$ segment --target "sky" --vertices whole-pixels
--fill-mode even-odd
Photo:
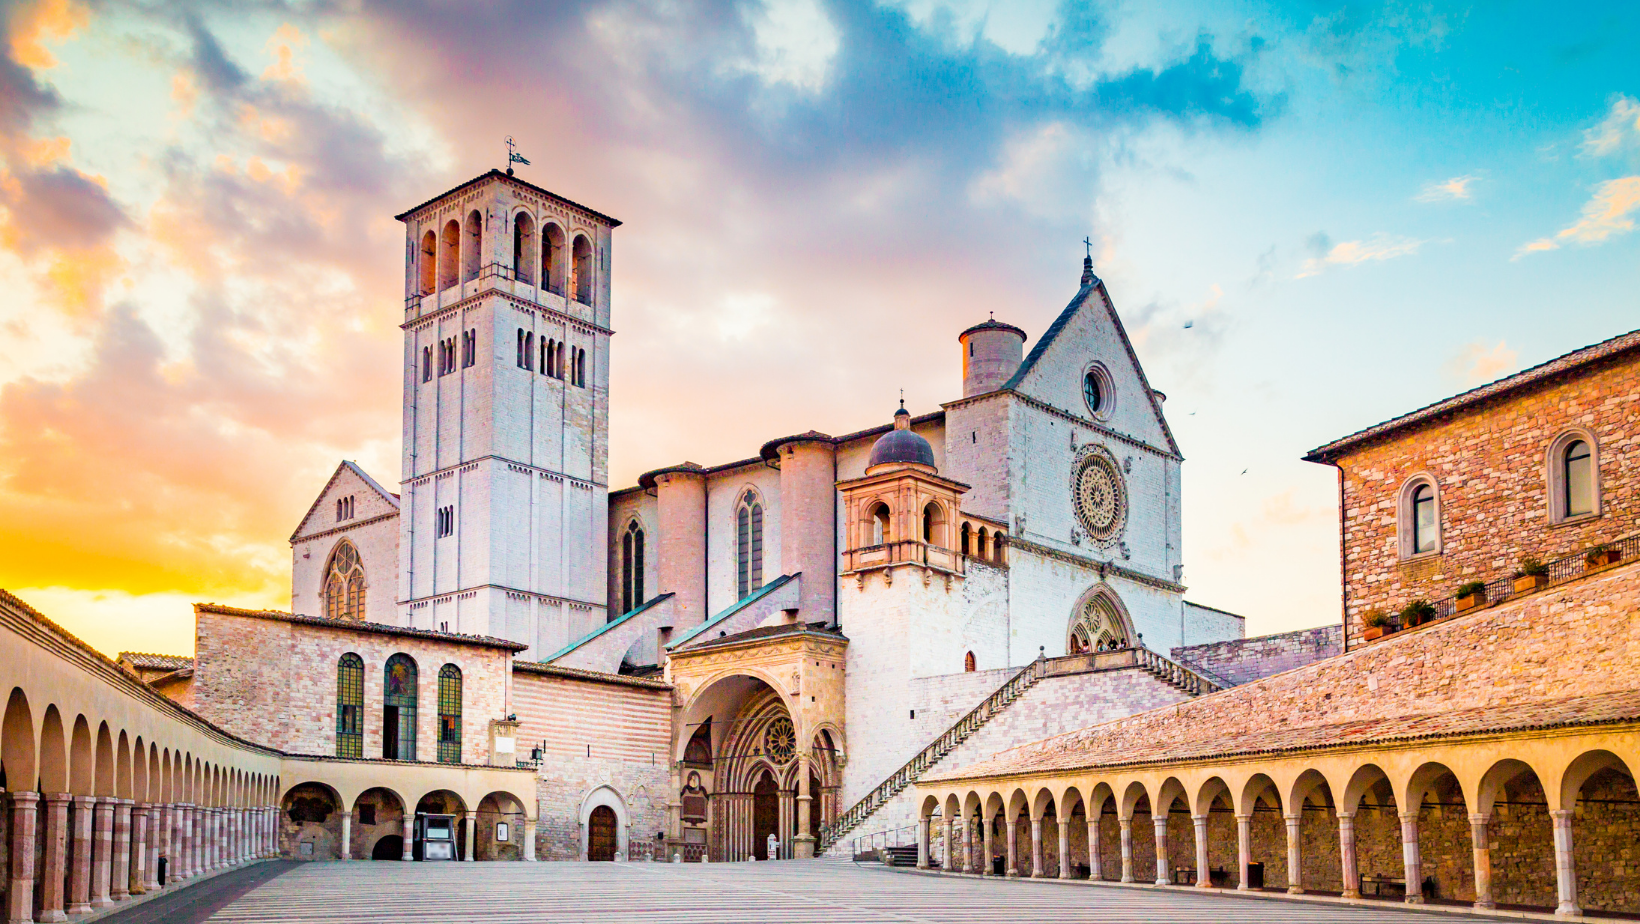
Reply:
[[[1631,3],[1173,2],[671,2],[495,3],[24,0],[0,6],[0,584],[103,650],[193,651],[191,602],[289,608],[289,536],[340,459],[353,459],[389,486],[398,482],[403,230],[392,215],[504,162],[509,135],[530,160],[521,177],[621,219],[613,259],[612,487],[666,464],[744,459],[769,437],[812,429],[838,434],[886,422],[901,391],[919,414],[961,395],[957,333],[992,313],[1038,337],[1075,292],[1086,240],[1184,452],[1184,579],[1191,600],[1246,615],[1249,635],[1320,625],[1339,619],[1336,472],[1299,459],[1323,442],[1635,327],[1640,259],[1640,5]]]

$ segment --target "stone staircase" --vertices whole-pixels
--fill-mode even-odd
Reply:
[[[839,815],[833,824],[821,826],[817,855],[827,852],[1002,712],[1044,678],[1074,674],[1138,668],[1191,697],[1218,691],[1222,686],[1146,648],[1130,648],[1113,651],[1088,653],[1055,658],[1040,658],[1020,670],[854,805]]]

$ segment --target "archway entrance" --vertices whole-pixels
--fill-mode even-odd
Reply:
[[[395,834],[380,837],[375,843],[371,852],[371,859],[380,861],[401,860],[403,852],[403,837]]]
[[[588,861],[614,861],[618,842],[618,822],[616,814],[610,807],[601,805],[592,810],[588,825]]]
[[[770,856],[768,850],[768,838],[772,835],[779,836],[779,795],[776,784],[771,774],[765,770],[753,789],[753,854],[759,861],[779,858]]]

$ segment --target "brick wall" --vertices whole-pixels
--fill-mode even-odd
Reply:
[[[1238,685],[1331,657],[1342,653],[1342,626],[1332,625],[1266,636],[1173,648],[1171,657],[1181,664],[1233,685]]]
[[[1634,532],[1634,519],[1640,512],[1640,404],[1640,357],[1630,356],[1578,371],[1376,442],[1342,455],[1346,605],[1349,644],[1359,642],[1362,615],[1372,609],[1395,611],[1415,598],[1436,599],[1451,596],[1460,583],[1508,577],[1523,556],[1533,556],[1546,561]],[[1590,431],[1596,439],[1602,508],[1598,516],[1560,525],[1550,524],[1546,453],[1557,437],[1576,426]],[[1426,472],[1437,484],[1442,545],[1439,553],[1402,561],[1397,531],[1399,495],[1408,478]]]

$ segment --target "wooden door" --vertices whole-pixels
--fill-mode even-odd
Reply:
[[[616,815],[612,809],[607,806],[597,806],[591,814],[588,831],[588,861],[614,861],[618,844],[617,827],[618,823]]]
[[[754,838],[753,855],[759,860],[778,859],[768,856],[768,837],[772,834],[778,835],[779,809],[779,795],[775,781],[766,770],[754,788],[753,797],[753,822],[752,826]]]

